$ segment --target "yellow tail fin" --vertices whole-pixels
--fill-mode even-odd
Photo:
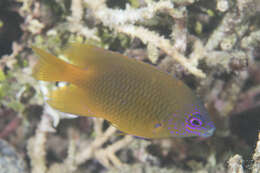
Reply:
[[[73,82],[78,79],[74,79],[82,75],[85,71],[78,67],[74,65],[67,63],[48,53],[38,48],[34,47],[32,47],[33,51],[38,54],[40,57],[39,62],[35,65],[32,76],[39,80],[48,81],[60,81]]]

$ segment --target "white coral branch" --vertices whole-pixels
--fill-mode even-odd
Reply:
[[[46,139],[47,141],[46,136],[48,132],[52,132],[56,131],[51,127],[51,122],[49,117],[47,116],[49,115],[44,114],[42,117],[41,121],[37,128],[35,136],[29,139],[27,146],[28,155],[29,155],[32,168],[32,173],[46,173],[47,169],[45,157],[46,153],[45,147]]]
[[[236,155],[231,158],[230,159],[228,162],[229,166],[228,164],[229,167],[228,172],[233,173],[244,173],[243,167],[242,166],[243,160],[241,156],[240,155]]]
[[[80,165],[81,164],[87,160],[94,158],[101,162],[105,167],[110,167],[112,166],[110,163],[111,161],[114,167],[115,166],[120,167],[122,164],[115,154],[116,152],[124,147],[131,142],[133,138],[131,136],[127,136],[111,145],[110,145],[106,148],[102,148],[103,144],[110,139],[111,136],[115,134],[116,130],[117,129],[112,126],[111,125],[108,129],[99,136],[96,137],[94,141],[90,144],[86,144],[81,146],[78,153],[77,153],[75,157],[75,161],[76,165]]]
[[[88,4],[96,18],[100,20],[105,26],[109,26],[110,28],[114,28],[118,26],[119,25],[129,24],[133,24],[137,22],[142,22],[148,19],[151,19],[158,11],[171,10],[173,9],[173,5],[171,1],[160,1],[157,3],[153,2],[151,3],[146,7],[141,8],[137,9],[131,7],[131,6],[127,5],[125,10],[119,9],[111,9],[107,8],[104,2],[98,2],[91,0],[86,0],[84,1]]]

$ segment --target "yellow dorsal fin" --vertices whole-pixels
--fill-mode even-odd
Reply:
[[[62,87],[52,92],[51,93],[49,96],[49,100],[46,102],[49,104],[54,108],[62,112],[64,112],[78,115],[85,116],[97,116],[87,107],[88,99],[86,92],[82,89],[72,84],[70,84],[70,85]]]
[[[63,54],[69,59],[71,63],[80,67],[84,68],[88,67],[92,64],[98,62],[98,61],[103,62],[107,60],[110,61],[114,58],[116,57],[116,55],[122,56],[117,53],[94,46],[89,44],[75,43],[70,43],[64,50],[62,53]]]

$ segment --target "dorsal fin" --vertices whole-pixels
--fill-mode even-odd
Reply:
[[[109,58],[111,60],[110,58],[114,58],[113,57],[118,54],[110,51],[89,44],[75,43],[71,43],[69,44],[68,44],[62,53],[64,55],[69,59],[71,63],[80,67],[85,68],[98,61],[103,61]]]

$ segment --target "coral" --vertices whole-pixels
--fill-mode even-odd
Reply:
[[[45,173],[47,169],[46,165],[45,154],[46,156],[45,145],[47,139],[46,136],[48,132],[54,132],[55,130],[51,127],[49,118],[47,115],[43,115],[40,123],[38,126],[35,137],[30,138],[28,142],[27,149],[30,158],[31,158],[30,162],[31,161],[32,172],[35,173]]]
[[[232,173],[244,173],[244,171],[242,165],[243,160],[242,160],[241,156],[237,155],[236,155],[231,158],[230,159],[228,162],[229,166],[229,172]]]
[[[102,149],[102,145],[113,135],[115,135],[116,130],[114,127],[110,126],[106,131],[100,134],[92,143],[92,144],[83,145],[81,150],[80,151],[76,156],[76,161],[75,161],[77,165],[80,164],[93,157],[100,161],[103,165],[107,167],[111,166],[110,162],[108,161],[111,161],[113,165],[118,167],[122,165],[120,160],[115,156],[115,152],[116,152],[126,145],[132,141],[132,137],[130,136],[126,136],[122,139],[114,143],[106,148]],[[102,130],[98,130],[99,132]]]
[[[236,155],[231,158],[230,159],[228,162],[229,169],[229,173],[243,173],[245,172],[243,166],[243,160],[241,156],[240,155]],[[252,173],[256,173],[260,172],[260,134],[259,132],[258,141],[256,145],[255,151],[252,157],[253,163],[251,170]]]
[[[27,147],[28,153],[31,159],[32,173],[51,173],[55,172],[57,173],[66,171],[67,172],[72,172],[76,170],[79,165],[90,159],[94,158],[107,167],[116,166],[118,167],[122,165],[121,161],[117,157],[115,154],[117,151],[129,144],[132,140],[132,136],[126,136],[122,139],[105,148],[102,147],[104,143],[108,141],[111,136],[115,135],[116,129],[111,126],[104,132],[101,130],[103,121],[96,121],[96,129],[98,134],[94,141],[90,143],[92,144],[86,143],[82,143],[79,148],[76,149],[76,145],[75,138],[71,137],[76,134],[71,135],[70,143],[69,144],[67,158],[61,163],[56,163],[52,164],[48,169],[45,158],[46,156],[46,150],[45,145],[47,138],[47,134],[50,132],[55,132],[51,125],[50,117],[46,114],[44,114],[36,132],[35,136],[29,139]]]
[[[83,0],[72,0],[71,11],[71,16],[67,17],[68,23],[69,21],[68,27],[69,25],[69,30],[73,33],[78,33],[76,34],[82,35],[86,38],[90,38],[97,41],[101,41],[100,40],[96,35],[97,35],[97,30],[95,29],[90,29],[86,26],[83,25],[82,20],[84,12],[83,5]]]

